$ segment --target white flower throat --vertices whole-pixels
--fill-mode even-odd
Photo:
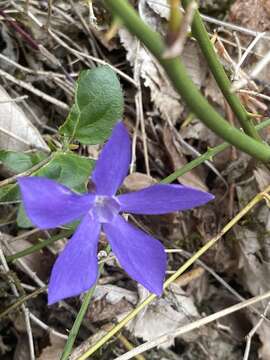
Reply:
[[[109,196],[97,195],[94,202],[93,206],[90,211],[90,212],[93,216],[97,218],[100,223],[107,223],[113,221],[114,218],[118,215],[120,208],[120,204],[116,197],[112,196]]]

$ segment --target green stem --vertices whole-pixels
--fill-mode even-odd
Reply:
[[[266,162],[270,161],[270,147],[254,139],[232,126],[209,104],[196,87],[190,78],[183,64],[178,58],[170,59],[164,59],[163,54],[166,48],[165,44],[160,35],[149,28],[139,17],[133,7],[124,0],[105,0],[106,5],[112,13],[120,17],[123,23],[128,29],[132,33],[143,43],[162,65],[175,88],[189,107],[192,112],[209,128],[226,141],[255,158],[262,161]]]
[[[219,87],[234,113],[238,119],[245,133],[257,140],[261,142],[261,139],[248,113],[243,106],[237,95],[231,91],[231,83],[220,61],[219,60],[212,43],[209,38],[209,36],[202,20],[200,14],[197,9],[194,14],[192,25],[192,34],[196,39],[206,59],[210,69]],[[192,0],[182,0],[182,3],[185,9],[186,9]]]
[[[7,263],[12,262],[22,257],[29,255],[46,247],[50,245],[56,241],[69,236],[73,233],[73,230],[67,230],[60,233],[61,234],[52,237],[46,240],[41,241],[41,242],[27,248],[26,249],[11,255],[7,256],[6,257]]]
[[[182,18],[182,15],[180,11],[180,0],[170,0],[170,16],[168,25],[169,31],[169,33],[175,35],[179,30]]]
[[[96,286],[94,285],[86,294],[84,298],[80,309],[71,329],[66,343],[62,354],[60,360],[67,360],[71,352],[78,333],[82,322],[89,305],[95,290]]]
[[[167,177],[162,180],[161,183],[165,183],[164,184],[173,182],[175,180],[179,177],[190,171],[204,162],[213,158],[214,156],[228,148],[231,145],[228,143],[223,143],[213,148],[211,148],[203,154],[199,156],[171,174]],[[270,119],[267,119],[261,123],[256,126],[255,128],[259,131],[266,127],[270,125]]]
[[[190,171],[204,162],[212,158],[219,153],[223,151],[231,145],[227,143],[223,143],[213,148],[208,149],[205,153],[199,156],[195,159],[189,162],[185,165],[171,174],[167,177],[162,180],[161,179],[161,183],[166,184],[168,184],[174,181],[179,177]],[[270,125],[270,120],[269,123]]]
[[[60,360],[66,360],[68,359],[71,352],[82,322],[88,308],[96,287],[96,283],[86,294],[84,298],[80,309],[73,325],[70,332],[66,343],[62,354]],[[98,279],[104,268],[104,262],[99,265],[99,272]],[[108,245],[106,249],[107,254],[108,254],[110,250],[110,246]]]

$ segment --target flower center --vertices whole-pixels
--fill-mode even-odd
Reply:
[[[97,195],[95,199],[94,205],[90,211],[101,223],[107,223],[112,221],[118,214],[120,209],[120,205],[118,201],[115,197]]]

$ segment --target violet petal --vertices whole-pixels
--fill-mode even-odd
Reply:
[[[83,292],[91,288],[97,280],[98,271],[97,248],[100,230],[100,224],[94,219],[90,215],[86,215],[74,234],[58,257],[53,267],[49,283],[48,292],[48,301],[49,305],[69,297],[78,295]]]
[[[187,186],[179,185],[156,184],[145,189],[117,196],[120,203],[120,211],[133,213],[136,214],[163,214],[176,211],[190,209],[204,204],[215,198],[212,194],[195,189]]]
[[[117,216],[112,223],[107,223],[103,225],[104,230],[107,236],[113,251],[121,265],[132,278],[140,283],[150,291],[158,295],[161,295],[163,290],[163,282],[165,277],[166,263],[166,254],[163,245],[157,240],[153,238],[136,228],[126,222],[121,216]]]
[[[21,192],[25,210],[29,218],[34,225],[42,229],[47,229],[56,227],[68,223],[81,217],[90,209],[94,201],[95,196],[91,194],[79,195],[73,192],[69,189],[53,180],[42,177],[19,177],[18,182]]]
[[[131,145],[128,133],[123,123],[119,121],[116,125],[113,130],[110,138],[104,147],[96,163],[95,169],[92,173],[92,179],[96,186],[96,193],[99,195],[114,195],[119,187],[122,183],[127,174],[131,157]]]

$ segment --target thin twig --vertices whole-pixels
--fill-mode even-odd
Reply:
[[[56,78],[62,78],[66,79],[66,75],[65,74],[57,73],[52,71],[38,70],[34,70],[25,66],[22,65],[4,55],[0,53],[0,59],[1,59],[17,68],[22,71],[27,73],[30,74],[45,76],[50,78],[50,80],[54,80]],[[77,77],[78,75],[78,73],[70,73],[69,76],[73,77]]]
[[[36,228],[35,228],[33,229],[32,229],[28,231],[26,231],[19,235],[15,237],[11,237],[10,239],[7,239],[7,243],[12,243],[16,241],[22,240],[38,232],[40,232],[40,229]]]
[[[135,81],[130,77],[120,70],[105,61],[90,55],[86,53],[81,52],[69,46],[56,35],[56,33],[49,30],[48,32],[57,43],[68,50],[68,51],[72,53],[76,56],[79,56],[86,59],[95,61],[97,63],[102,65],[106,65],[110,67],[120,76],[132,84],[136,87],[137,85]]]
[[[52,4],[53,0],[48,0],[48,12],[46,26],[47,31],[50,27],[50,25],[52,14]]]
[[[7,100],[0,100],[0,104],[10,103],[14,102],[15,103],[23,101],[28,98],[28,95],[21,95],[23,96],[18,96],[18,97]]]
[[[254,68],[248,76],[248,78],[242,79],[238,81],[234,82],[234,83],[232,86],[232,91],[236,91],[247,85],[250,81],[258,77],[259,73],[267,66],[270,61],[270,50],[255,66]]]
[[[254,37],[259,36],[257,35],[261,33],[258,31],[252,30],[235,24],[220,20],[216,18],[202,14],[201,17],[207,22],[223,27],[227,28],[231,30],[240,32]],[[148,0],[149,3],[157,4],[161,6],[161,7],[170,8],[170,6],[157,0]],[[265,39],[270,40],[269,34],[268,36],[267,34],[263,36]]]
[[[40,327],[49,333],[63,339],[67,339],[68,337],[68,336],[57,331],[46,324],[38,318],[32,313],[30,311],[30,314],[29,314],[32,321],[35,323]]]
[[[17,266],[25,272],[39,287],[46,287],[46,285],[37,275],[26,263],[22,258],[16,260],[15,265]],[[6,241],[7,240],[3,238],[2,241],[3,244],[10,254],[14,252],[14,250],[13,246]]]
[[[268,96],[264,94],[262,94],[252,90],[241,89],[237,91],[240,93],[246,94],[260,98],[264,100],[270,101],[270,96]]]
[[[205,317],[172,331],[167,332],[167,333],[147,342],[128,352],[123,355],[116,358],[115,360],[128,360],[139,354],[170,341],[176,337],[191,331],[197,329],[210,323],[226,316],[240,310],[266,299],[270,297],[270,291],[262,295],[256,296],[245,301],[232,306],[222,310],[209,316]],[[81,358],[77,359],[80,360]]]
[[[172,123],[170,118],[167,114],[166,119],[173,133],[181,145],[189,151],[192,153],[190,154],[197,156],[197,159],[201,156],[203,155],[185,140],[184,140],[180,134],[175,128]],[[219,177],[226,187],[227,189],[228,185],[227,182],[225,179],[215,167],[213,163],[207,159],[205,159],[204,164],[209,168]],[[187,163],[190,164],[190,163],[191,162]]]
[[[22,303],[21,307],[24,314],[25,321],[27,334],[28,336],[29,347],[30,357],[31,360],[35,360],[35,355],[33,339],[32,331],[30,322],[29,317],[29,311],[26,306]],[[5,272],[8,273],[10,271],[3,252],[1,244],[0,245],[0,260],[2,263]],[[13,281],[13,279],[11,279],[10,284],[10,286],[15,297],[19,298],[19,293]]]
[[[15,77],[1,69],[0,70],[0,76],[1,76],[15,84],[25,89],[39,97],[48,102],[62,109],[67,110],[69,109],[69,106],[63,102],[59,100],[55,99],[56,98],[51,96],[47,94],[46,94],[33,86],[27,82],[20,80],[16,79]]]
[[[8,315],[8,314],[16,309],[26,302],[27,300],[31,299],[44,292],[47,290],[47,287],[43,287],[37,289],[31,293],[23,296],[18,299],[17,301],[12,304],[5,310],[0,313],[0,319]]]
[[[136,84],[133,79],[123,72],[112,65],[103,60],[100,59],[85,53],[83,53],[69,46],[57,36],[55,32],[54,32],[50,29],[48,29],[48,34],[60,45],[65,48],[76,56],[78,57],[79,56],[96,62],[102,65],[106,65],[111,67],[116,73],[123,78],[134,85],[136,88]],[[44,26],[36,16],[30,11],[28,11],[28,16],[36,23],[34,24],[38,25],[42,30]],[[16,8],[21,10],[22,11],[24,10],[23,9],[12,1],[12,2]]]
[[[34,50],[38,50],[38,46],[37,42],[33,39],[31,35],[23,29],[15,19],[11,18],[1,9],[0,8],[0,13],[4,18],[9,25],[27,42],[29,46],[31,46]]]
[[[246,346],[244,355],[243,360],[248,360],[250,351],[252,337],[254,336],[256,332],[262,324],[264,321],[266,317],[270,306],[270,302],[269,301],[262,315],[261,313],[261,317],[260,319],[257,323],[251,330],[246,337]]]
[[[135,40],[137,41],[136,52],[134,68],[134,79],[137,85],[137,92],[135,96],[135,101],[137,118],[140,123],[141,130],[142,134],[143,147],[145,164],[146,170],[147,175],[150,176],[150,170],[148,152],[147,141],[147,137],[145,129],[145,121],[143,108],[142,93],[140,78],[141,68],[142,64],[139,60],[139,54],[141,45],[139,40]]]
[[[264,38],[265,32],[261,32],[263,33],[259,33],[253,40],[247,48],[239,61],[236,65],[235,70],[234,79],[237,79],[238,77],[238,73],[241,67],[245,60],[257,43],[263,36]]]
[[[240,301],[246,301],[246,299],[241,295],[230,285],[220,276],[211,268],[202,261],[202,260],[198,259],[195,263],[199,265],[215,278],[215,279],[233,295]],[[192,255],[191,253],[182,249],[166,249],[167,254],[168,253],[179,253],[180,255],[186,259],[189,259]],[[261,312],[257,309],[252,306],[250,307],[253,313],[258,315],[261,316]],[[264,317],[264,320],[270,321],[268,319]]]
[[[139,124],[139,120],[140,122],[139,116],[136,116],[136,122],[133,134],[132,141],[132,156],[130,166],[130,173],[133,173],[136,169],[136,149],[137,139]]]
[[[33,119],[40,127],[49,131],[55,134],[55,133],[59,132],[56,129],[46,124],[44,124],[37,115],[34,110],[27,102],[23,100],[22,104],[26,110],[28,112],[32,115]],[[16,91],[12,89],[11,91],[12,93],[16,93]],[[56,76],[55,81],[57,78]]]
[[[26,145],[28,147],[32,147],[38,150],[45,152],[46,151],[50,151],[45,148],[46,147],[41,147],[35,144],[36,143],[31,143],[17,135],[11,132],[0,126],[0,133],[2,132],[4,134],[14,139],[22,144]]]

